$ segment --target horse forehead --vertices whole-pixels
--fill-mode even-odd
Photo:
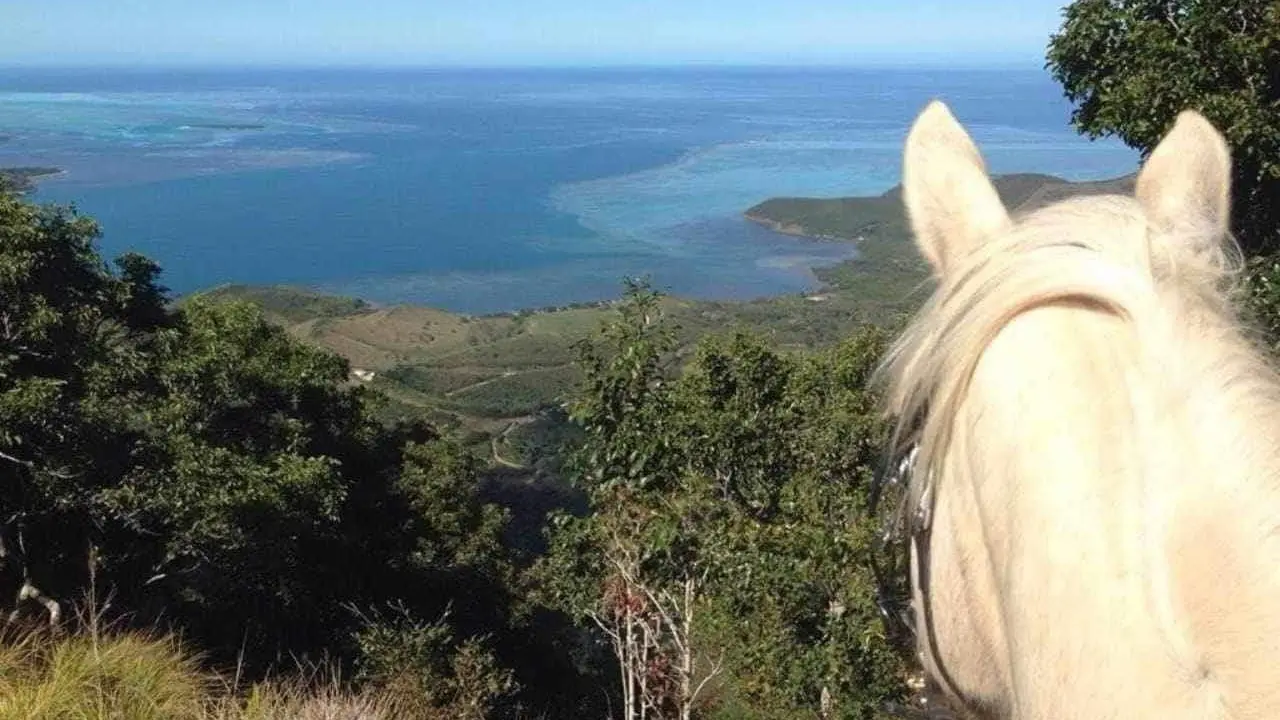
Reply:
[[[1140,206],[1134,198],[1126,196],[1097,194],[1068,198],[1044,205],[1026,207],[1014,213],[1014,224],[1010,230],[1021,237],[1028,239],[1048,233],[1091,241],[1090,245],[1133,241],[1145,235],[1146,220]]]

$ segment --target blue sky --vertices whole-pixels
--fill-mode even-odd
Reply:
[[[1058,26],[1063,0],[4,0],[0,18],[0,65],[150,64],[455,65],[779,64],[1039,64],[1049,34]]]

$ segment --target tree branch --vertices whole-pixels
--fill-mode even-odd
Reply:
[[[706,684],[716,677],[722,672],[724,664],[724,657],[722,654],[716,661],[712,663],[712,667],[707,675],[696,687],[692,692],[689,699],[691,704],[697,698],[704,688]]]
[[[0,451],[0,459],[6,460],[12,463],[34,470],[35,466],[34,462],[18,458],[3,451]]]
[[[59,624],[61,616],[60,604],[54,599],[46,595],[28,579],[23,584],[17,596],[17,604],[20,606],[22,602],[29,600],[38,603],[45,609],[49,616],[49,624],[56,628]],[[15,622],[20,617],[20,607],[16,607],[9,616],[9,623]]]
[[[73,473],[62,471],[52,470],[45,468],[39,468],[34,461],[22,459],[0,450],[0,460],[4,460],[26,468],[33,473],[39,472],[62,479],[70,479],[74,477]]]

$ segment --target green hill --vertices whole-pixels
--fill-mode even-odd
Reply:
[[[273,322],[285,324],[327,317],[338,317],[371,310],[373,306],[364,300],[324,294],[304,289],[281,286],[256,286],[227,284],[199,293],[205,297],[215,299],[238,299],[251,301],[258,305]]]
[[[344,355],[352,367],[352,382],[369,384],[384,391],[396,403],[388,412],[395,414],[426,414],[436,421],[472,433],[476,447],[483,450],[490,436],[499,436],[523,443],[520,433],[505,434],[513,425],[523,428],[543,410],[557,406],[578,383],[574,344],[595,332],[611,315],[611,304],[509,314],[473,316],[410,305],[379,307],[353,299],[327,296],[292,287],[223,286],[200,294],[223,300],[247,300],[262,307],[269,320],[287,328],[294,337]],[[834,343],[868,320],[887,321],[899,306],[909,306],[908,293],[900,287],[891,303],[844,291],[782,296],[742,302],[713,302],[666,297],[661,306],[677,327],[681,346],[690,347],[701,337],[742,327],[762,331],[780,348],[806,349]],[[505,459],[518,454],[498,447]]]
[[[899,185],[878,196],[833,198],[806,198],[782,197],[769,199],[747,210],[745,217],[781,233],[833,240],[863,240],[881,238],[909,240],[901,189]],[[1014,174],[994,177],[994,184],[1006,206],[1017,212],[1029,210],[1073,195],[1132,192],[1134,175],[1094,182],[1071,182],[1054,176],[1038,174]]]
[[[899,185],[878,196],[831,198],[808,198],[780,197],[767,200],[747,210],[745,218],[781,233],[837,241],[857,241],[859,259],[817,272],[835,290],[854,294],[869,304],[909,310],[909,303],[903,304],[904,291],[920,288],[928,279],[928,273],[912,242]],[[1014,174],[993,177],[993,182],[1004,203],[1017,215],[1071,196],[1108,193],[1131,194],[1133,187],[1134,175],[1101,181],[1073,182],[1044,174]]]

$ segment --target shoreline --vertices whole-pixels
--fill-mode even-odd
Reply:
[[[901,275],[915,260],[898,186],[880,195],[831,198],[776,197],[766,200],[739,213],[737,217],[776,235],[819,242],[848,244],[857,250],[857,256],[830,264],[803,262],[811,281],[805,289],[755,294],[708,297],[671,292],[655,286],[667,299],[684,304],[729,305],[746,306],[794,297],[810,297],[850,289],[881,273],[891,278]],[[400,307],[427,309],[467,318],[517,318],[586,310],[604,310],[617,304],[623,296],[621,276],[618,290],[609,296],[591,300],[522,306],[481,312],[451,309],[443,305],[411,300],[390,302],[299,284],[253,284],[230,282],[197,289],[176,296],[174,301],[203,294],[225,294],[262,297],[282,295],[296,299],[357,301],[347,311],[358,314]],[[1053,176],[1027,173],[995,176],[996,185],[1011,209],[1026,209],[1069,195],[1124,191],[1132,181],[1132,176],[1086,181],[1069,181]]]
[[[236,297],[259,297],[267,295],[280,294],[301,299],[344,301],[359,304],[347,314],[373,313],[401,308],[425,309],[467,319],[513,319],[588,310],[606,310],[623,302],[624,293],[621,287],[615,297],[548,305],[538,305],[488,312],[466,312],[421,302],[383,302],[356,295],[328,292],[301,284],[261,284],[226,282],[173,295],[170,302],[175,305],[200,296],[216,296],[229,294]],[[834,285],[820,276],[818,270],[856,262],[855,258],[826,266],[805,266],[813,277],[813,286],[802,291],[787,291],[744,297],[703,298],[659,290],[663,299],[680,303],[716,305],[745,305],[793,297],[805,297],[830,293]]]
[[[852,238],[836,235],[816,233],[807,230],[799,223],[789,223],[763,216],[749,210],[741,214],[743,218],[774,233],[790,237],[808,239],[827,242],[842,242],[855,243],[861,241],[861,237]]]

